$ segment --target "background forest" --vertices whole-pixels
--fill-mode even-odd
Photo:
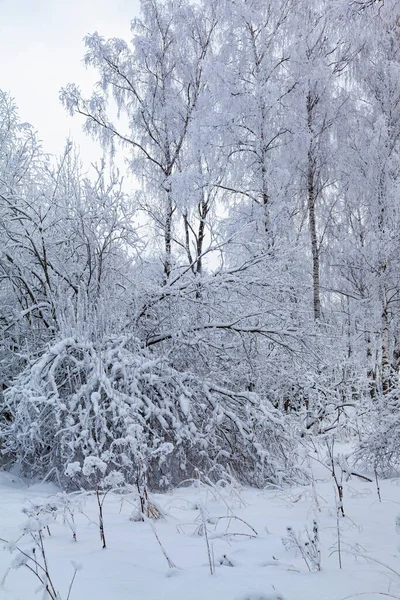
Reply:
[[[393,474],[399,466],[400,263],[400,9],[397,1],[313,0],[141,0],[141,16],[131,23],[131,40],[104,39],[99,32],[86,36],[85,64],[98,74],[98,83],[88,98],[72,82],[59,92],[62,104],[104,148],[104,159],[87,174],[80,164],[78,150],[68,141],[62,157],[47,156],[34,129],[21,120],[11,96],[0,91],[0,435],[5,464],[17,463],[24,472],[56,480],[63,485],[79,485],[97,469],[103,475],[115,471],[127,480],[142,479],[158,490],[169,487],[203,469],[214,478],[222,471],[253,485],[304,478],[297,466],[295,448],[303,438],[340,431],[357,438],[356,460],[380,473]]]

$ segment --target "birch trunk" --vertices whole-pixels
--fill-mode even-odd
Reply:
[[[320,287],[320,271],[319,250],[317,234],[316,215],[316,200],[317,196],[316,181],[316,163],[313,151],[312,140],[311,138],[308,153],[307,176],[307,197],[310,237],[311,244],[312,262],[313,292],[313,309],[315,321],[319,321],[321,316]],[[310,136],[312,136],[313,126],[313,109],[315,105],[315,101],[310,92],[307,97],[307,110],[308,128]]]
[[[381,358],[382,380],[382,391],[384,395],[388,394],[391,388],[391,376],[390,353],[389,347],[390,343],[389,330],[389,321],[387,301],[384,302],[381,319],[382,319],[382,340],[381,351],[382,353]]]

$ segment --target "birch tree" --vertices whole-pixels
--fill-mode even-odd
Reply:
[[[398,238],[399,214],[398,193],[400,182],[398,171],[400,130],[399,57],[399,11],[393,2],[384,5],[372,4],[356,12],[355,38],[360,49],[353,63],[354,113],[346,136],[350,154],[342,154],[352,167],[347,176],[350,183],[348,196],[349,220],[353,236],[352,265],[347,261],[347,283],[353,282],[353,290],[367,309],[369,316],[365,324],[366,336],[366,353],[368,358],[370,377],[377,380],[384,395],[392,388],[394,375],[398,370],[398,335],[397,304],[400,298],[400,282],[398,276]],[[365,34],[372,26],[375,32],[373,36]]]
[[[175,187],[174,176],[180,172],[189,128],[204,85],[203,76],[203,65],[209,49],[216,22],[212,9],[200,14],[200,8],[183,0],[141,0],[141,17],[132,21],[131,30],[133,38],[131,45],[120,39],[105,40],[97,33],[87,36],[85,62],[96,69],[100,74],[99,89],[86,101],[74,84],[69,85],[60,93],[64,104],[71,113],[78,113],[84,117],[86,130],[106,146],[113,148],[118,140],[131,151],[132,169],[142,182],[144,195],[143,205],[158,230],[163,234],[163,254],[162,261],[165,280],[170,277],[173,266],[173,253],[174,221],[180,198]],[[118,113],[125,116],[127,127],[123,128],[122,122],[112,118],[111,98],[115,101]]]

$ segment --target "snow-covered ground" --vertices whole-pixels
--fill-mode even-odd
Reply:
[[[130,520],[136,502],[133,497],[108,494],[104,506],[104,519],[107,548],[102,550],[97,523],[97,506],[95,497],[88,498],[75,515],[77,540],[73,541],[70,529],[58,518],[50,523],[51,537],[46,533],[44,540],[51,576],[62,600],[66,600],[74,563],[81,564],[69,600],[204,600],[339,600],[350,597],[359,597],[370,600],[386,597],[400,597],[400,537],[396,531],[396,517],[400,512],[400,480],[380,481],[382,503],[378,499],[376,485],[354,477],[344,483],[344,508],[346,516],[340,520],[342,570],[339,565],[335,488],[328,469],[314,461],[315,486],[263,490],[208,487],[204,485],[183,487],[165,495],[152,495],[152,500],[164,511],[165,517],[152,523]],[[27,518],[21,509],[47,498],[53,500],[58,490],[49,484],[31,485],[8,473],[0,472],[0,537],[13,542],[20,537]],[[28,600],[47,597],[38,587],[38,582],[27,567],[9,570],[0,590],[1,600]],[[304,540],[306,526],[312,536],[314,518],[318,524],[321,554],[321,571],[309,571],[300,554],[282,543],[289,527]],[[6,548],[0,552],[0,580],[18,553]],[[206,537],[201,535],[202,513],[207,521],[208,540],[215,565],[215,574],[210,574]],[[169,558],[177,567],[170,568],[157,540],[157,536]],[[26,536],[19,541],[20,548],[30,548]]]

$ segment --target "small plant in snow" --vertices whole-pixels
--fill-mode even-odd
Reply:
[[[28,506],[23,508],[23,513],[29,517],[33,517],[41,515],[48,515],[55,520],[60,516],[64,525],[67,525],[71,531],[73,540],[77,542],[77,535],[75,519],[75,512],[78,507],[79,509],[79,501],[74,495],[61,492],[49,499],[38,499],[34,501],[30,501]],[[50,526],[46,525],[47,534],[51,535]]]
[[[332,476],[334,482],[337,495],[337,512],[343,517],[345,516],[343,500],[343,475],[344,471],[338,459],[334,455],[334,449],[335,439],[333,435],[331,440],[327,440],[326,443],[327,452]]]
[[[90,456],[84,459],[82,467],[78,462],[72,463],[66,468],[66,475],[72,478],[83,476],[95,494],[97,502],[99,514],[98,518],[100,538],[102,543],[102,548],[106,549],[106,541],[104,525],[104,518],[103,509],[105,500],[107,495],[110,491],[124,485],[124,478],[122,474],[115,470],[110,472],[106,475],[108,468],[106,462],[95,456]]]
[[[51,518],[49,514],[41,514],[30,517],[23,527],[23,534],[22,539],[27,537],[31,543],[28,547],[19,543],[21,539],[16,543],[11,543],[1,538],[0,541],[4,543],[10,552],[16,555],[10,568],[17,569],[23,567],[27,568],[36,578],[40,583],[40,589],[42,589],[44,594],[43,598],[50,598],[50,600],[62,600],[62,596],[57,589],[52,575],[50,571],[44,540],[44,531],[48,526]],[[73,569],[73,573],[67,593],[66,600],[70,600],[72,588],[77,574],[80,569],[79,565],[72,563]],[[6,576],[2,582],[4,584]]]
[[[282,543],[286,549],[294,549],[299,552],[309,571],[321,571],[321,556],[318,525],[314,519],[312,533],[306,527],[305,532],[305,540],[301,534],[295,532],[291,527],[287,527],[287,536],[282,539]]]
[[[138,475],[136,484],[137,490],[137,506],[131,515],[130,520],[135,521],[143,521],[146,519],[151,519],[156,520],[162,518],[164,515],[161,509],[151,500],[146,483],[144,481],[141,485],[139,475]]]
[[[171,559],[168,554],[164,546],[161,541],[154,525],[151,521],[150,523],[151,529],[164,556],[170,569],[176,569],[177,567]]]
[[[77,508],[80,508],[80,504],[78,500],[70,494],[64,493],[66,492],[62,492],[56,495],[58,511],[62,515],[63,523],[68,526],[71,531],[73,540],[77,542],[77,533],[75,519],[75,512]]]
[[[199,531],[199,535],[204,535],[206,543],[208,560],[210,572],[211,575],[215,574],[215,565],[213,549],[212,545],[210,544],[207,527],[207,523],[206,512],[204,506],[201,506],[200,510],[201,524],[201,530]]]

